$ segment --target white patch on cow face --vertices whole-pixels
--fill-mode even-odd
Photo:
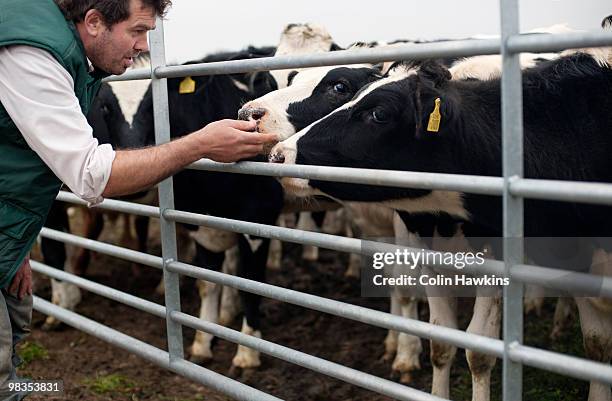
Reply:
[[[311,68],[298,71],[293,80],[291,86],[271,92],[259,98],[246,103],[243,108],[265,109],[266,113],[259,121],[258,128],[258,132],[263,133],[274,133],[278,135],[279,139],[284,140],[295,134],[295,127],[290,123],[287,111],[290,104],[302,101],[312,96],[315,88],[331,70],[342,67],[347,68],[371,68],[371,65],[361,64],[362,65],[339,66],[331,66]]]

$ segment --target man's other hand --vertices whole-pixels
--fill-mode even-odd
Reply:
[[[29,257],[26,257],[24,261],[14,276],[12,281],[9,287],[9,294],[14,296],[21,300],[27,295],[32,295],[32,273],[30,264]]]
[[[259,154],[263,154],[264,148],[264,144],[278,142],[277,134],[265,134],[254,132],[256,128],[256,122],[226,119],[211,123],[193,134],[199,136],[203,154],[204,157],[220,162],[233,162],[255,156]]]

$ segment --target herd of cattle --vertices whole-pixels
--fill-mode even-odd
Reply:
[[[280,142],[258,160],[282,163],[495,176],[501,176],[501,56],[478,56],[462,59],[389,62],[188,78],[196,84],[184,91],[183,78],[168,79],[171,136],[175,138],[192,132],[213,121],[230,117],[257,121],[257,132],[276,133]],[[283,208],[288,199],[325,195],[342,204],[348,231],[355,237],[395,237],[397,244],[414,244],[419,238],[432,237],[435,250],[469,249],[468,237],[502,237],[502,203],[499,197],[459,193],[337,183],[324,181],[184,170],[174,176],[175,209],[271,225],[284,224]],[[612,48],[587,48],[555,53],[522,55],[525,151],[525,178],[612,182]],[[99,141],[121,148],[139,147],[154,143],[152,90],[147,81],[104,84],[88,118]],[[204,228],[190,227],[196,250],[193,265],[233,272],[242,277],[264,282],[266,267],[280,265],[280,245],[269,240]],[[606,207],[568,203],[525,200],[525,235],[529,237],[608,237],[611,231],[612,215]],[[291,24],[284,31],[278,46],[211,55],[195,62],[230,60],[341,50],[322,26]],[[607,364],[612,357],[612,303],[606,299],[576,297],[587,357]],[[389,332],[384,344],[386,353],[405,383],[410,380],[410,372],[420,368],[421,339],[404,333]],[[231,322],[239,310],[231,295],[212,283],[197,283],[202,298],[200,318],[224,324]],[[499,338],[501,322],[501,302],[499,297],[477,297],[468,332]],[[450,368],[457,349],[450,344],[432,342],[433,394],[449,398]],[[489,400],[491,372],[496,358],[465,350],[473,379],[473,401]],[[43,238],[42,248],[45,264],[82,273],[89,260],[87,251],[68,259],[63,244]],[[457,328],[457,302],[453,297],[428,297],[431,323]],[[242,332],[261,338],[260,296],[240,292],[241,306],[244,313]],[[399,290],[392,293],[390,312],[417,320],[418,299]],[[81,298],[77,287],[53,280],[53,303],[73,309]],[[212,336],[198,332],[190,349],[191,359],[201,364],[212,357]],[[600,275],[612,275],[606,248],[597,248],[584,263]],[[260,366],[259,353],[240,346],[232,364],[242,369]],[[63,204],[55,204],[46,226],[68,232],[69,224]],[[589,401],[611,401],[610,385],[591,382]],[[103,217],[93,210],[88,213],[86,236],[96,238],[102,230]],[[302,212],[299,227],[320,231],[324,215]],[[148,220],[137,218],[138,250],[146,252]],[[438,133],[426,129],[435,104],[439,104],[442,119]],[[396,45],[377,43],[357,43],[349,49]],[[535,32],[562,32],[570,30],[562,25]],[[559,317],[566,315],[567,301],[558,303]],[[605,30],[612,26],[612,15],[601,24]],[[316,249],[311,248],[304,255],[316,260]],[[533,263],[547,265],[547,261],[534,258]],[[51,318],[46,322],[49,328],[56,324]],[[558,318],[556,331],[565,323]],[[346,274],[357,274],[353,265]]]

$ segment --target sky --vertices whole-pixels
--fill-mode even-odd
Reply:
[[[375,1],[350,0],[264,1],[259,2],[240,0],[225,1],[185,0],[173,0],[173,4],[164,23],[166,58],[168,62],[179,63],[199,58],[219,50],[238,50],[250,45],[276,45],[283,27],[289,23],[318,23],[326,27],[336,42],[343,46],[356,41],[371,41],[376,40],[462,38],[478,34],[497,35],[500,27],[499,0],[393,0]],[[580,30],[598,30],[601,20],[612,13],[612,2],[608,0],[519,0],[520,26],[522,31],[563,23]]]

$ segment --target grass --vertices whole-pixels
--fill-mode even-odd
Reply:
[[[97,394],[105,394],[117,392],[122,393],[129,392],[136,386],[135,382],[127,377],[120,374],[112,374],[108,375],[100,375],[93,379],[87,379],[82,382],[92,391]]]
[[[19,356],[23,362],[22,368],[26,367],[29,364],[34,361],[48,358],[48,353],[47,349],[43,346],[35,342],[26,341],[18,346],[17,352]]]

